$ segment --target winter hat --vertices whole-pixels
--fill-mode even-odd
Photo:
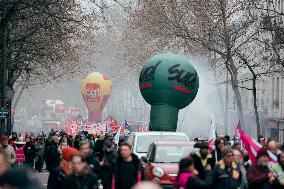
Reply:
[[[208,146],[208,142],[203,142],[199,144],[199,148],[202,149],[208,149],[209,145]]]
[[[0,142],[7,141],[9,140],[7,136],[5,135],[4,135],[0,137]]]
[[[71,147],[66,147],[62,149],[62,158],[67,161],[71,161],[71,160],[73,156],[74,155],[80,152],[75,148]]]
[[[263,148],[259,149],[259,151],[257,153],[256,159],[258,159],[262,156],[266,156],[269,157],[268,153],[266,148]]]

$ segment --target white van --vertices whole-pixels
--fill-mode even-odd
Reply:
[[[189,140],[188,136],[184,133],[178,132],[165,132],[155,131],[151,131],[149,132],[132,132],[129,136],[127,142],[128,143],[132,146],[132,150],[134,154],[136,154],[140,159],[142,156],[146,156],[149,145],[156,141],[189,141]]]

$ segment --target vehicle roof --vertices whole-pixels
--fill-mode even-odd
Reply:
[[[157,141],[152,143],[158,146],[192,146],[196,143],[192,141]]]
[[[180,132],[173,132],[157,131],[150,131],[148,132],[132,132],[131,134],[140,136],[145,135],[174,135],[187,136],[186,133]]]

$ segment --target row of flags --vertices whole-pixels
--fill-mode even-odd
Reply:
[[[235,139],[240,141],[243,149],[245,149],[253,165],[254,164],[256,163],[256,158],[258,150],[262,148],[264,146],[258,142],[250,137],[246,134],[244,132],[241,127],[240,121],[239,121],[236,127],[235,134],[234,132],[234,137]],[[215,149],[214,143],[215,143],[216,138],[217,134],[216,132],[214,119],[213,115],[212,115],[210,123],[209,132],[208,142],[209,144],[209,150],[212,151]],[[269,157],[271,162],[277,162],[277,158],[273,153],[268,150]]]
[[[105,133],[110,132],[119,134],[119,136],[122,135],[127,135],[131,133],[131,130],[129,125],[127,121],[125,120],[124,124],[123,124],[120,126],[117,121],[113,119],[110,119],[106,121],[101,123],[83,123],[85,124],[75,121],[67,121],[67,122],[64,126],[66,132],[70,135],[74,136],[80,131],[87,131],[90,133],[101,133],[101,132]]]

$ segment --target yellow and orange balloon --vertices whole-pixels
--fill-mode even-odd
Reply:
[[[112,89],[112,83],[108,75],[97,72],[94,72],[89,74],[83,79],[82,84],[82,95],[89,111],[89,121],[94,122],[101,122],[102,120],[102,112],[106,103],[110,96]]]

